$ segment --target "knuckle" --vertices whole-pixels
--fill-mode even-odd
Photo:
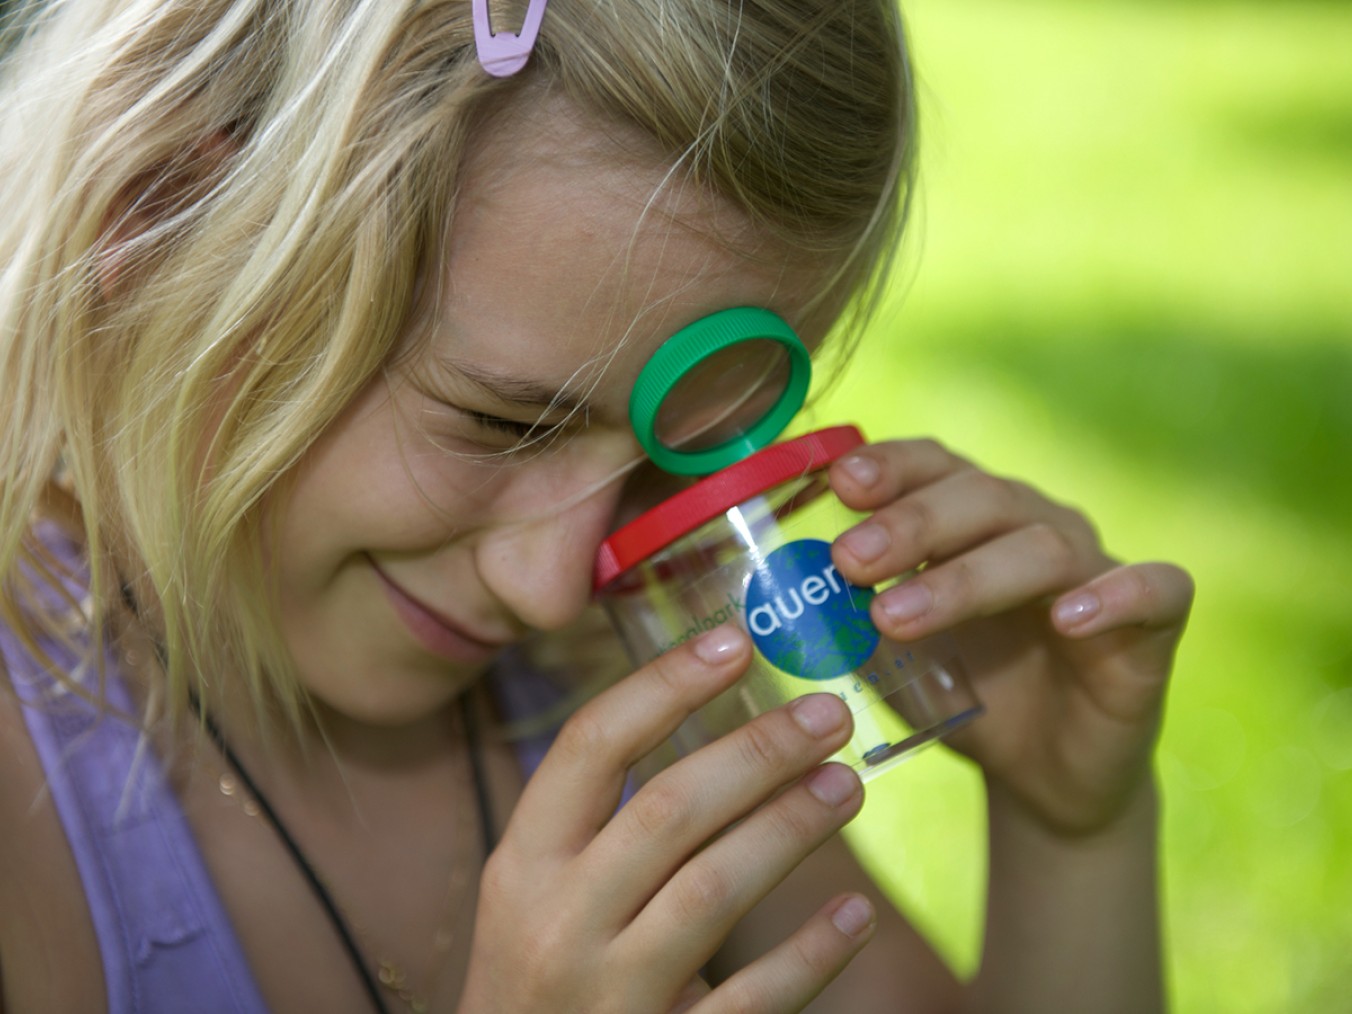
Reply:
[[[951,475],[976,468],[970,460],[956,452],[944,442],[934,437],[923,437],[912,442],[916,449],[916,453],[919,460],[930,463],[942,473]]]
[[[783,764],[788,752],[766,720],[756,720],[746,725],[739,731],[736,742],[746,765],[754,769],[779,769]]]
[[[1037,487],[1017,476],[1011,475],[1001,475],[996,477],[1007,487],[1011,495],[1016,496],[1019,500],[1027,502],[1040,502],[1053,503],[1050,499],[1041,492]]]
[[[1074,575],[1079,554],[1075,544],[1065,530],[1057,526],[1044,522],[1037,522],[1029,526],[1028,532],[1040,557],[1051,573],[1058,579],[1064,579]]]
[[[1124,583],[1127,596],[1132,600],[1145,606],[1149,609],[1155,605],[1157,598],[1157,590],[1144,571],[1138,567],[1125,567],[1120,573],[1120,580]]]
[[[838,953],[823,943],[819,934],[799,933],[790,940],[789,945],[799,965],[810,970],[813,976],[818,978],[831,975],[835,970],[838,963]]]
[[[520,929],[516,943],[518,967],[523,977],[536,984],[537,989],[567,981],[576,962],[575,934],[561,919],[533,920]]]
[[[929,574],[927,581],[938,610],[940,603],[954,604],[969,600],[980,588],[980,576],[975,565],[967,557],[960,557],[947,564],[942,568]]]
[[[1099,532],[1092,522],[1084,513],[1070,506],[1054,503],[1054,512],[1060,526],[1075,542],[1088,549],[1096,549],[1100,544]]]
[[[1016,481],[979,470],[974,470],[969,481],[973,483],[976,495],[991,504],[996,511],[1006,516],[1016,513],[1020,508],[1027,488]]]
[[[480,877],[475,930],[486,928],[490,934],[509,929],[513,943],[515,964],[523,983],[529,983],[532,990],[551,989],[552,985],[565,981],[575,967],[577,958],[576,933],[569,920],[543,905],[545,899],[534,894],[529,887],[540,887],[540,879],[513,858],[509,847],[503,846],[487,856]]]
[[[673,655],[668,654],[659,657],[649,664],[648,672],[654,685],[652,689],[666,701],[678,699],[682,696],[682,692],[690,683],[689,677]]]
[[[774,836],[784,842],[797,843],[816,838],[822,833],[823,818],[830,815],[832,811],[819,802],[816,806],[806,805],[792,805],[789,801],[791,796],[785,796],[781,801],[784,805],[767,808],[766,817]],[[799,798],[798,803],[806,802]],[[809,795],[807,799],[815,799]]]
[[[684,827],[691,818],[694,810],[693,802],[687,794],[668,777],[658,777],[642,789],[626,806],[638,826],[646,835],[656,838],[665,837]]]
[[[891,525],[898,540],[919,547],[931,546],[937,520],[933,509],[924,499],[910,498],[896,504],[891,519]]]
[[[952,454],[942,442],[931,436],[917,438],[910,442],[917,452],[927,457],[942,458],[953,458]]]
[[[586,758],[609,754],[612,748],[612,736],[609,723],[605,722],[597,706],[586,706],[573,714],[562,727],[556,737],[554,748],[561,751],[569,758]]]
[[[725,984],[720,1007],[734,1014],[772,1014],[775,1008],[764,986],[754,981],[734,981]]]
[[[489,854],[485,860],[480,874],[479,891],[486,902],[500,902],[513,894],[513,887],[520,882],[508,849],[501,847]]]
[[[1190,572],[1180,566],[1170,563],[1165,563],[1160,565],[1163,569],[1164,578],[1178,586],[1180,600],[1185,609],[1193,602],[1196,592],[1195,580]]]
[[[687,866],[674,886],[674,905],[679,916],[691,923],[704,923],[724,912],[735,895],[736,887],[729,875],[722,869],[710,863],[696,861]]]

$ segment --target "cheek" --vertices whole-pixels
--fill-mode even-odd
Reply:
[[[412,551],[431,548],[476,522],[478,513],[487,511],[496,487],[492,470],[456,460],[401,423],[389,397],[362,396],[305,455],[281,494],[265,506],[273,521],[267,529],[275,543],[270,553],[281,569],[283,585],[320,584],[351,556],[368,551]]]

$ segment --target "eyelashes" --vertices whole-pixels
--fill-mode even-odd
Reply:
[[[555,440],[574,428],[568,421],[548,422],[541,420],[526,421],[498,416],[464,407],[455,407],[466,424],[464,436],[491,453],[516,455],[527,450],[541,451],[553,444]]]
[[[475,426],[492,433],[520,440],[528,438],[548,435],[557,427],[551,427],[538,422],[530,423],[508,419],[469,409],[459,408],[458,411],[462,412]]]

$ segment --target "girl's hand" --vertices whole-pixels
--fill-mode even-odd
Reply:
[[[953,629],[975,690],[987,713],[949,740],[983,766],[988,781],[1016,800],[1039,824],[1059,835],[1081,835],[1104,829],[1151,786],[1150,759],[1173,655],[1193,597],[1192,579],[1178,567],[1162,563],[1120,564],[1106,555],[1087,519],[1019,482],[993,477],[931,441],[898,441],[868,446],[834,464],[829,475],[834,490],[847,506],[873,515],[837,539],[833,551],[837,569],[856,585],[878,585],[923,565],[923,571],[876,596],[871,616],[884,635],[905,642]]]
[[[541,1012],[798,1011],[838,973],[867,941],[873,925],[873,911],[861,896],[834,898],[779,946],[710,991],[698,975],[736,923],[802,860],[858,812],[863,792],[854,771],[837,763],[820,766],[851,734],[846,706],[830,695],[813,695],[764,716],[687,757],[652,779],[617,813],[628,769],[670,735],[684,718],[737,680],[751,657],[746,636],[727,624],[667,654],[589,702],[568,721],[526,789],[484,872],[462,1012]]]

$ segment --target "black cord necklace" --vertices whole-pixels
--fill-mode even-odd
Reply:
[[[192,691],[189,698],[192,710],[202,723],[214,745],[236,774],[283,845],[332,925],[374,1008],[381,1014],[388,1014],[380,988],[357,944],[354,936],[332,896],[297,842],[239,758],[212,717],[202,709],[196,693]],[[461,715],[466,736],[484,853],[486,857],[496,845],[490,798],[487,787],[478,726],[467,692],[460,697]]]
[[[347,924],[332,897],[319,878],[312,865],[279,817],[268,799],[260,790],[212,718],[202,711],[196,693],[191,693],[190,700],[193,711],[202,723],[214,745],[237,775],[259,808],[262,815],[279,838],[313,894],[320,903],[337,934],[352,965],[360,977],[369,999],[380,1014],[388,1014],[388,1008]]]
[[[189,704],[217,750],[233,770],[278,838],[314,896],[319,901],[337,936],[372,1005],[379,1014],[389,1014],[378,984],[358,946],[353,934],[332,896],[297,842],[239,758],[217,723],[202,707],[195,690],[189,689]],[[467,691],[460,696],[461,717],[465,733],[480,827],[483,856],[487,857],[496,846],[496,835],[482,752],[481,738],[470,695]],[[121,585],[122,600],[135,618],[141,617],[129,585]],[[168,669],[166,652],[158,639],[150,638],[162,672]]]

